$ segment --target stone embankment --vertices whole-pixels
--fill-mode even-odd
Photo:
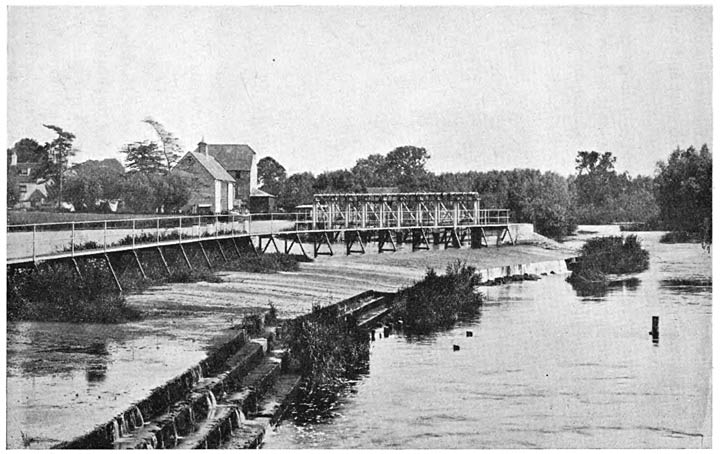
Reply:
[[[287,369],[287,355],[283,350],[274,349],[275,339],[274,329],[264,329],[261,336],[252,338],[243,330],[231,341],[223,345],[197,365],[153,391],[150,396],[137,403],[84,436],[54,446],[60,449],[86,449],[219,448],[232,437],[235,447],[257,448],[270,424],[278,420],[283,410],[283,403],[299,385],[300,377]]]
[[[277,347],[277,328],[265,327],[261,324],[256,328],[257,336],[251,338],[244,329],[229,342],[225,343],[201,362],[184,373],[152,391],[150,396],[133,405],[109,421],[98,426],[88,434],[53,447],[59,449],[146,449],[255,448],[261,444],[267,430],[279,421],[287,404],[299,386],[302,377],[289,368],[290,362],[286,351]],[[392,294],[367,291],[314,312],[308,316],[330,311],[341,316],[359,317],[386,304],[391,300]]]

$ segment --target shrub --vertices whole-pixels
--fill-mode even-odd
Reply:
[[[627,237],[617,236],[602,237],[590,239],[583,245],[577,265],[568,279],[571,283],[583,286],[597,286],[606,287],[608,283],[607,274],[624,274],[641,272],[649,268],[649,252],[643,248],[635,235],[628,235]]]
[[[339,393],[357,373],[366,370],[369,357],[369,345],[367,334],[359,329],[355,320],[351,319],[339,318],[336,310],[317,310],[308,316],[286,321],[283,326],[283,340],[304,379],[293,412],[294,418],[300,422],[321,419],[328,416]]]
[[[88,323],[115,323],[139,319],[141,315],[139,311],[128,306],[124,298],[118,294],[113,282],[109,281],[98,263],[92,263],[85,269],[85,279],[80,279],[70,267],[54,269],[43,267],[35,271],[25,270],[16,271],[8,283],[8,320],[31,320]]]
[[[439,329],[451,327],[459,318],[475,314],[482,303],[482,296],[474,291],[474,287],[478,284],[474,266],[468,266],[463,262],[459,260],[448,265],[444,275],[438,275],[434,269],[429,269],[424,279],[413,286],[400,292],[399,297],[399,302],[393,310],[392,318],[403,321],[404,329],[411,333],[426,333]]]

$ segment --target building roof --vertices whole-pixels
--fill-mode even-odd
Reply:
[[[235,182],[235,180],[223,167],[220,163],[211,156],[207,156],[201,153],[193,152],[189,153],[193,157],[210,173],[213,178],[217,180],[224,181]]]
[[[245,144],[207,144],[208,154],[217,160],[223,167],[226,171],[250,171],[252,166],[253,159],[256,153],[251,147]],[[199,147],[194,150],[199,153]]]
[[[250,197],[267,197],[276,198],[276,196],[256,188],[252,188],[250,193]]]

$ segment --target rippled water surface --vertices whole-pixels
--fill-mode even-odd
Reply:
[[[667,278],[710,279],[712,258],[697,245],[659,245],[657,233],[639,234],[651,256],[651,269],[638,275],[637,284],[614,287],[606,296],[580,297],[562,276],[548,276],[539,281],[484,288],[487,299],[477,320],[422,340],[406,338],[400,333],[375,341],[371,347],[370,372],[356,383],[342,399],[335,417],[324,423],[300,427],[286,420],[266,439],[265,448],[674,448],[711,447],[711,287],[666,285]],[[648,334],[652,316],[660,316],[660,339],[656,345]]]

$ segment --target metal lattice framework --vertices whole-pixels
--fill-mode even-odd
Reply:
[[[480,195],[476,192],[442,192],[440,193],[396,193],[374,194],[353,193],[335,194],[315,194],[312,210],[312,229],[391,228],[417,227],[499,226],[507,225],[509,221],[509,209],[480,209]]]

